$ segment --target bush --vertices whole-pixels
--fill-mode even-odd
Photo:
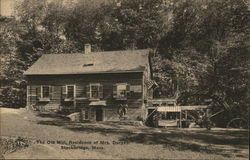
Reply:
[[[4,88],[1,92],[0,97],[1,106],[12,108],[16,108],[25,107],[26,103],[26,93],[25,89],[20,89],[12,87],[8,87]]]

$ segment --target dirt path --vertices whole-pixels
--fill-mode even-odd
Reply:
[[[40,114],[29,112],[24,109],[14,110],[16,109],[5,109],[1,108],[1,135],[7,137],[26,137],[34,143],[29,147],[10,154],[4,155],[7,158],[21,158],[25,159],[34,158],[68,158],[82,158],[87,159],[91,158],[100,159],[106,158],[107,159],[144,158],[184,159],[248,159],[249,154],[248,149],[248,132],[236,130],[231,131],[219,129],[215,129],[209,132],[205,130],[198,129],[188,130],[174,130],[154,128],[150,128],[142,126],[135,126],[123,125],[116,123],[103,123],[99,124],[91,123],[71,123],[58,115],[50,114]],[[74,141],[91,142],[91,144],[76,144],[76,148],[70,149],[69,141]],[[59,145],[57,141],[64,143]],[[97,140],[99,144],[94,144]],[[61,147],[69,147],[66,149]]]

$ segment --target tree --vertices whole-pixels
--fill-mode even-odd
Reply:
[[[226,109],[227,120],[235,116],[243,116],[247,111],[246,104],[249,104],[245,98],[247,96],[247,85],[250,81],[245,77],[247,76],[249,59],[248,55],[249,51],[249,20],[250,14],[248,6],[242,1],[238,1],[232,0],[228,1],[209,1],[205,2],[187,1],[180,4],[176,7],[173,13],[173,26],[171,30],[165,34],[160,43],[159,51],[166,61],[170,61],[168,67],[175,71],[175,77],[178,77],[180,87],[182,91],[182,95],[178,102],[182,104],[191,104],[200,103],[200,99],[209,98],[213,99],[214,112],[222,109]],[[188,86],[189,80],[191,84],[199,83],[194,86]],[[192,76],[194,80],[192,83]],[[241,95],[240,97],[235,95]]]
[[[125,48],[136,48],[140,49],[151,48],[155,48],[157,45],[158,40],[159,40],[163,30],[163,19],[162,14],[164,11],[164,9],[162,5],[162,1],[158,0],[151,0],[141,1],[138,0],[134,1],[125,1],[123,2],[121,7],[118,7],[116,11],[115,18],[121,25],[121,37],[124,44]]]
[[[0,43],[1,61],[1,74],[0,79],[1,83],[1,87],[4,87],[1,94],[0,98],[3,105],[11,107],[21,107],[25,105],[25,100],[24,100],[26,93],[25,85],[26,83],[23,76],[23,72],[37,60],[42,54],[51,53],[63,53],[67,52],[70,53],[76,51],[74,43],[63,38],[61,32],[59,34],[60,27],[58,26],[62,26],[61,21],[54,21],[58,18],[52,19],[49,18],[56,8],[57,4],[49,4],[48,6],[46,0],[42,1],[24,0],[17,8],[17,19],[13,18],[7,18],[1,22],[0,35],[1,45]],[[58,29],[47,28],[47,26],[55,23]]]
[[[23,83],[22,82],[22,69],[19,65],[23,62],[19,60],[17,52],[17,42],[20,38],[16,31],[18,30],[17,25],[15,20],[10,18],[6,18],[5,20],[1,22],[0,33],[0,37],[1,45],[0,43],[1,63],[1,70],[0,81],[1,85],[0,87],[3,89],[1,94],[0,95],[1,105],[9,106],[13,104],[17,104],[24,105],[24,102],[20,95],[22,95],[23,90],[23,86],[19,84]],[[12,107],[17,107],[17,105],[13,105]]]
[[[163,29],[163,22],[162,15],[163,9],[160,0],[153,0],[141,1],[137,0],[135,1],[124,1],[121,6],[117,6],[112,3],[100,5],[102,7],[94,6],[78,5],[70,14],[69,18],[66,25],[65,30],[66,37],[73,41],[77,43],[79,48],[83,50],[83,43],[91,43],[94,47],[94,49],[101,50],[115,50],[133,48],[143,49],[146,48],[155,47]]]

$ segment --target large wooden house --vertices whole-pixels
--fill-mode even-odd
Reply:
[[[126,118],[132,120],[141,119],[145,119],[147,114],[147,109],[145,104],[148,98],[152,96],[152,90],[148,89],[147,82],[150,82],[151,74],[149,56],[149,50],[134,50],[118,51],[96,52],[91,52],[91,45],[85,45],[85,53],[67,54],[50,54],[42,55],[24,74],[28,83],[27,88],[27,107],[35,107],[41,110],[62,110],[72,112],[81,111],[82,119],[98,121],[113,121],[120,120],[119,110],[122,106],[126,106]]]

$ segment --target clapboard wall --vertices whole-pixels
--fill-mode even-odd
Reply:
[[[135,119],[139,117],[144,117],[144,101],[146,93],[145,93],[144,72],[137,72],[135,73],[115,73],[97,74],[75,75],[34,75],[26,77],[28,84],[28,92],[27,90],[28,98],[28,104],[32,104],[36,106],[43,107],[45,110],[49,108],[56,109],[64,108],[74,111],[78,111],[85,107],[90,107],[88,106],[91,101],[87,96],[87,86],[91,83],[100,83],[103,87],[103,97],[99,100],[105,100],[107,104],[105,108],[105,120],[118,120],[117,110],[120,103],[124,103],[128,104],[128,115],[131,119]],[[141,86],[141,91],[135,91],[137,92],[130,91],[125,101],[119,101],[113,97],[113,86],[117,83],[126,83],[132,86]],[[70,102],[64,102],[62,94],[62,88],[66,85],[75,85],[76,89],[76,93],[74,101]],[[37,89],[42,85],[48,85],[52,87],[51,91],[50,100],[49,102],[40,102],[37,93]]]

